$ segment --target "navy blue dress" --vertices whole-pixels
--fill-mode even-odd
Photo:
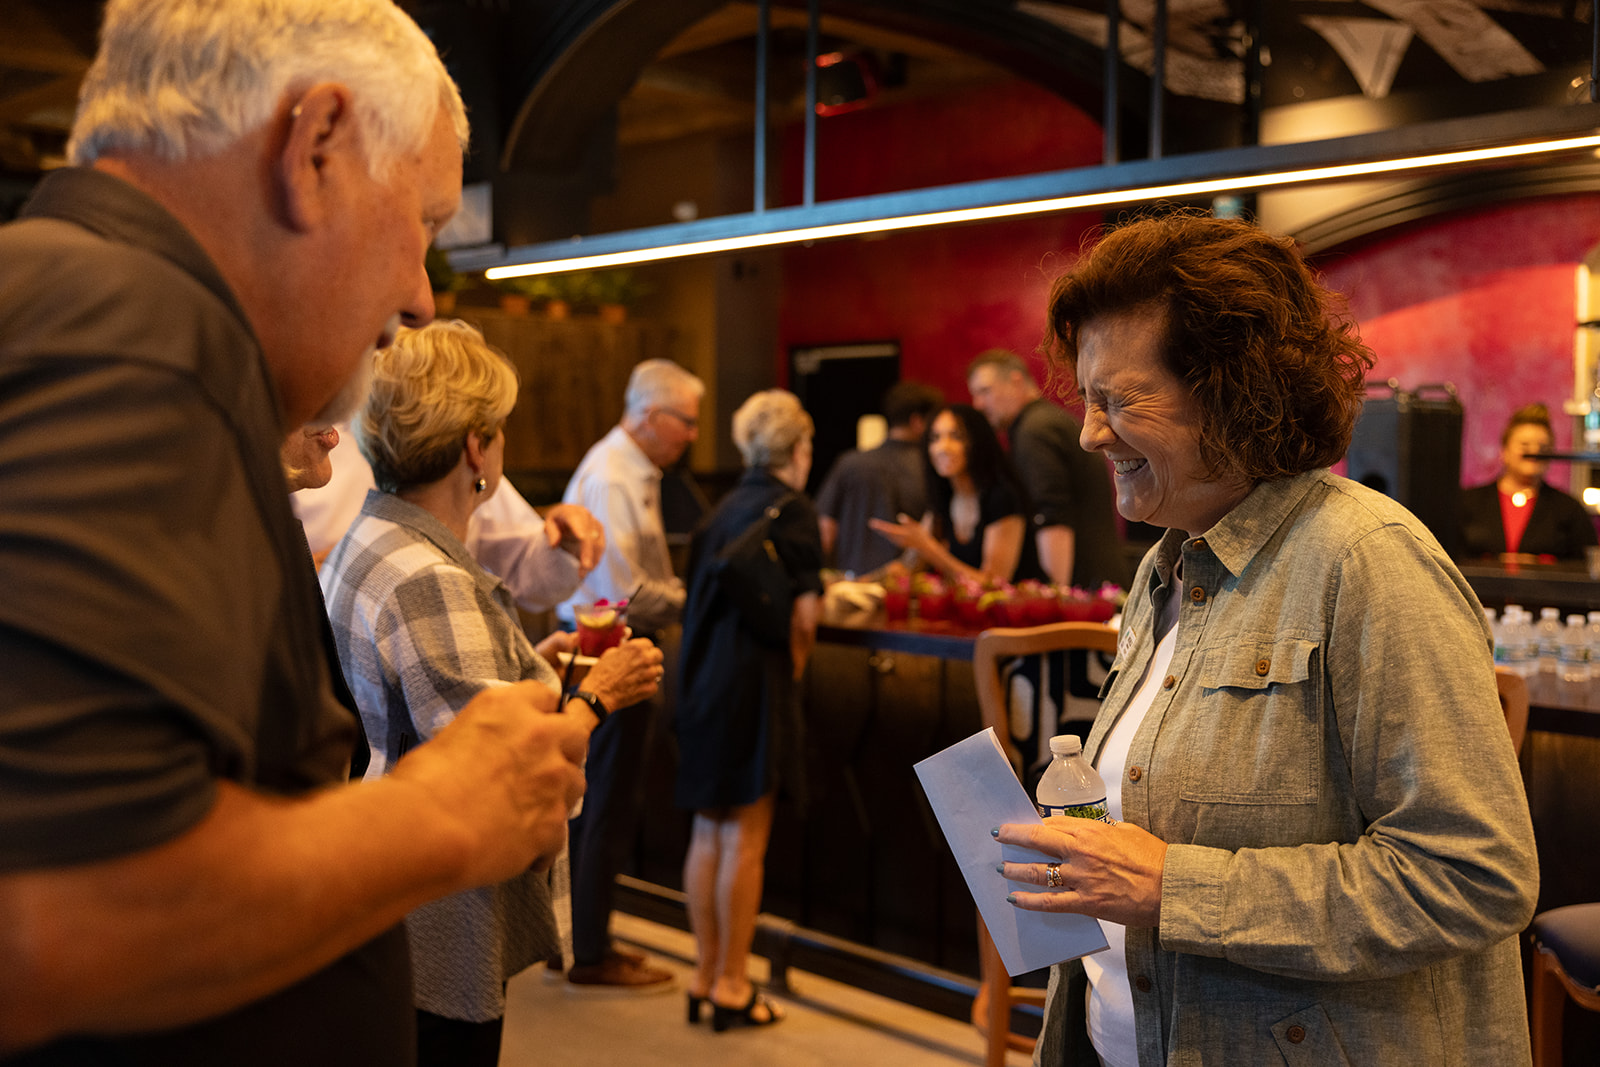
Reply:
[[[707,562],[791,490],[765,470],[748,470],[692,538],[688,567],[688,582],[678,676],[680,686],[673,725],[680,751],[675,800],[679,808],[702,810],[749,804],[774,791],[794,802],[804,802],[803,732],[800,684],[794,681],[790,651],[762,645],[743,625],[735,609],[719,591]],[[821,591],[822,552],[815,509],[806,497],[796,494],[770,528],[772,543],[790,576],[795,595]]]

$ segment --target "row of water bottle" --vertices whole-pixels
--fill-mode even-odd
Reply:
[[[1551,607],[1542,608],[1538,620],[1519,605],[1510,604],[1496,621],[1494,609],[1484,609],[1494,633],[1494,656],[1496,664],[1507,667],[1523,677],[1530,677],[1539,673],[1558,674],[1563,681],[1583,682],[1600,675],[1600,611],[1568,615],[1563,625],[1559,610]]]

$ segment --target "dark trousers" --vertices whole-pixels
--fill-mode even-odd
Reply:
[[[486,1022],[472,1022],[445,1017],[417,1009],[418,1067],[498,1067],[503,1029],[503,1017]]]
[[[644,765],[653,732],[653,708],[648,702],[616,710],[591,734],[586,768],[587,782],[580,815],[570,822],[570,850],[574,965],[592,966],[600,963],[610,946],[609,923],[613,905],[616,876],[624,866],[637,831],[644,793]]]

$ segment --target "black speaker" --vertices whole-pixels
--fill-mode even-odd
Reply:
[[[1348,476],[1397,500],[1426,525],[1449,552],[1458,551],[1460,472],[1464,411],[1452,383],[1420,385],[1409,391],[1401,389],[1396,379],[1368,384],[1369,392],[1346,455]],[[1373,395],[1374,390],[1386,391],[1388,395]]]

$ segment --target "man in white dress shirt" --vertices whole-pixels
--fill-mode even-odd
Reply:
[[[661,511],[662,470],[677,462],[697,435],[703,382],[670,360],[655,359],[637,364],[629,380],[622,421],[588,451],[565,490],[564,502],[583,505],[596,516],[606,531],[605,553],[575,594],[556,609],[564,622],[572,623],[574,605],[599,600],[628,600],[627,619],[636,636],[649,636],[680,620],[686,593],[683,583],[673,572]],[[589,785],[581,815],[571,823],[574,964],[567,976],[572,986],[656,990],[672,988],[671,973],[612,945],[609,930],[615,881],[636,828],[642,801],[642,773],[653,725],[648,704],[617,710],[591,736],[587,766]]]
[[[526,611],[545,612],[572,593],[601,558],[606,542],[600,523],[582,506],[557,504],[542,517],[505,478],[493,495],[474,511],[469,523],[466,545],[480,563],[503,582]],[[360,510],[367,491],[375,487],[370,467],[342,425],[338,430],[340,442],[331,453],[333,476],[324,487],[300,491],[290,497],[318,565],[340,539]]]

